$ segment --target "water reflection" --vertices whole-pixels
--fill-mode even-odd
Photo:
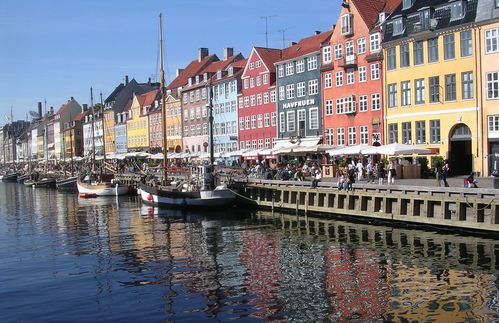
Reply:
[[[290,215],[229,209],[209,214],[203,214],[143,207],[136,197],[82,199],[73,194],[60,194],[52,190],[25,188],[17,184],[1,183],[0,192],[5,198],[0,201],[0,231],[1,283],[0,297],[10,300],[0,304],[0,312],[6,313],[6,321],[58,320],[79,321],[101,320],[194,321],[244,319],[248,320],[331,321],[403,321],[407,320],[428,321],[491,321],[498,318],[497,240],[425,231],[302,217]]]

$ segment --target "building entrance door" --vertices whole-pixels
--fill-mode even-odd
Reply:
[[[449,155],[450,167],[450,171],[451,175],[467,175],[471,174],[473,166],[472,144],[472,136],[471,131],[467,125],[463,124],[458,124],[451,130],[449,138],[450,138],[450,144],[449,146],[450,150]]]

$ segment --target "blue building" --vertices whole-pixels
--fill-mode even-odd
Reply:
[[[237,105],[238,95],[241,91],[241,76],[244,70],[246,63],[246,59],[240,59],[228,65],[224,70],[219,70],[212,78],[213,108],[214,126],[213,124],[214,136],[214,148],[215,156],[220,157],[228,157],[230,152],[238,150],[238,118]]]

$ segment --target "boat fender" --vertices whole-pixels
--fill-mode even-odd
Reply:
[[[153,201],[153,197],[152,194],[150,194],[147,196],[147,200],[149,201]]]

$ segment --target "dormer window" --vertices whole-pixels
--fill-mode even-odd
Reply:
[[[233,75],[233,67],[232,66],[228,68],[228,75],[231,76]]]
[[[192,86],[192,78],[191,76],[188,80],[188,85],[191,86]]]
[[[353,32],[353,28],[352,21],[353,15],[351,14],[346,14],[341,17],[341,32],[343,36],[351,35]]]
[[[408,9],[412,6],[413,2],[413,0],[403,0],[403,10],[407,10]]]
[[[208,79],[208,73],[204,73],[203,77],[203,81],[205,81],[205,83]]]
[[[451,3],[451,20],[461,19],[464,15],[464,9],[463,2],[461,1],[458,1]]]
[[[398,35],[403,34],[404,30],[404,24],[403,17],[399,17],[393,21],[393,35]]]
[[[379,23],[379,24],[383,24],[386,18],[386,14],[385,12],[381,12],[380,14],[379,12],[379,19],[378,17]]]
[[[221,79],[222,77],[222,71],[220,70],[218,71],[217,72],[217,79]]]
[[[195,83],[198,84],[199,82],[199,75],[196,75],[195,78]]]

